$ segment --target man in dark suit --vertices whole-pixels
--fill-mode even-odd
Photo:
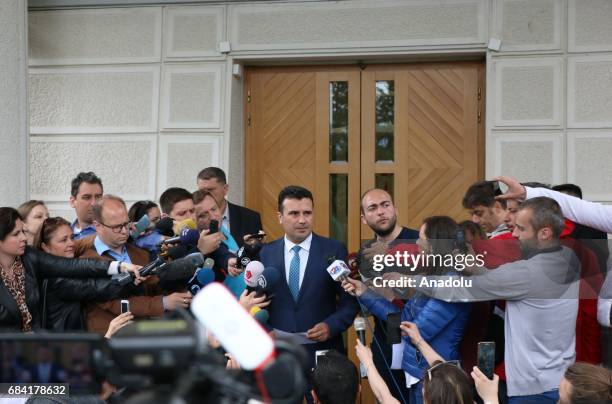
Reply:
[[[197,185],[199,190],[211,193],[217,201],[223,214],[221,223],[231,234],[239,246],[244,245],[244,236],[248,234],[257,234],[262,228],[261,219],[259,213],[244,207],[230,203],[226,198],[229,188],[227,181],[225,172],[221,169],[217,167],[207,167],[199,172],[197,178]]]
[[[332,348],[345,353],[342,334],[351,324],[358,310],[358,304],[355,298],[347,294],[338,283],[333,281],[326,269],[335,259],[346,260],[347,250],[340,242],[317,235],[312,232],[314,215],[312,194],[307,189],[297,186],[288,186],[280,192],[278,200],[278,217],[285,233],[284,237],[276,240],[264,246],[260,253],[261,261],[266,267],[275,267],[280,273],[280,279],[271,292],[274,296],[267,308],[270,314],[269,325],[275,329],[291,333],[302,333],[311,342],[303,345],[308,352],[311,367],[315,367],[315,351]]]

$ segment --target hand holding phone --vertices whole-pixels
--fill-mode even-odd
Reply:
[[[213,219],[213,220],[210,221],[209,229],[209,233],[207,234],[213,234],[218,232],[219,230],[219,221]]]
[[[495,363],[495,342],[489,341],[484,342],[479,342],[478,344],[477,365],[481,372],[486,375],[486,377],[492,380],[493,378]]]
[[[128,312],[129,312],[129,300],[121,300],[121,314]]]

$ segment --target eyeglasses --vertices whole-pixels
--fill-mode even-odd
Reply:
[[[433,380],[432,379],[432,372],[437,368],[443,365],[448,364],[455,366],[461,369],[461,365],[459,360],[450,360],[448,361],[440,362],[436,364],[428,369],[427,370],[429,381]]]
[[[114,233],[121,233],[121,232],[125,227],[126,231],[130,230],[132,223],[133,222],[129,221],[124,223],[116,225],[111,226],[104,223],[102,222],[98,222],[102,225],[110,229]]]

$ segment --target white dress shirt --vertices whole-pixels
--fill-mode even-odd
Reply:
[[[299,244],[295,244],[288,239],[285,234],[284,241],[284,250],[285,272],[287,284],[289,284],[289,277],[290,265],[293,258],[295,254],[292,249],[295,245],[299,245],[301,248],[299,252],[300,263],[299,285],[301,289],[301,287],[303,280],[309,255],[312,239],[312,232],[306,239]]]

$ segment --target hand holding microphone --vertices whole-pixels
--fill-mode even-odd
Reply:
[[[365,286],[361,281],[354,280],[349,277],[351,271],[344,261],[340,260],[335,260],[326,269],[328,273],[334,281],[339,282],[346,292],[354,296],[361,296],[365,290]]]

